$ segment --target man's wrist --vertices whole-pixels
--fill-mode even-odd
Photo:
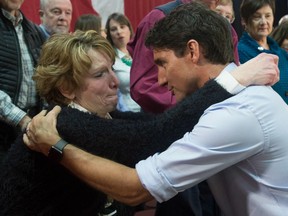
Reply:
[[[63,152],[65,147],[68,143],[68,142],[62,139],[60,139],[60,140],[50,147],[49,151],[48,152],[48,156],[47,154],[48,158],[49,158],[53,160],[58,162],[61,161],[61,160],[63,156],[64,152]]]
[[[19,127],[21,128],[21,131],[25,131],[27,127],[27,126],[31,120],[31,118],[27,115],[25,115],[21,120],[19,123]]]

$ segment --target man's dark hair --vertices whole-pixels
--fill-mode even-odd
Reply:
[[[155,24],[155,26],[148,32],[145,45],[154,49],[172,49],[177,57],[183,57],[188,50],[187,42],[192,39],[196,40],[202,48],[202,53],[208,61],[214,64],[225,64],[234,61],[232,37],[230,29],[231,27],[226,19],[199,3],[194,2],[185,4],[179,6],[168,15]]]

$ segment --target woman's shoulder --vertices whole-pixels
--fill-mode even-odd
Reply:
[[[251,46],[248,44],[251,44],[254,40],[252,37],[251,38],[247,32],[243,32],[242,35],[239,40],[238,45],[238,49],[244,47]]]

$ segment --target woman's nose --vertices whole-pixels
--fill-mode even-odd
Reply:
[[[118,29],[117,27],[117,32],[118,34],[122,33],[122,29],[119,27]]]
[[[261,17],[260,22],[261,24],[265,24],[267,21],[268,20],[264,17]]]
[[[119,81],[114,71],[112,71],[110,72],[111,78],[111,86],[114,87],[118,88],[119,84]]]

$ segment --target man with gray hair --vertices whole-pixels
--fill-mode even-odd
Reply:
[[[58,33],[68,33],[70,29],[70,25],[72,17],[72,4],[70,0],[40,0],[40,8],[39,13],[41,21],[41,25],[40,26],[44,33],[47,38],[53,34]]]

